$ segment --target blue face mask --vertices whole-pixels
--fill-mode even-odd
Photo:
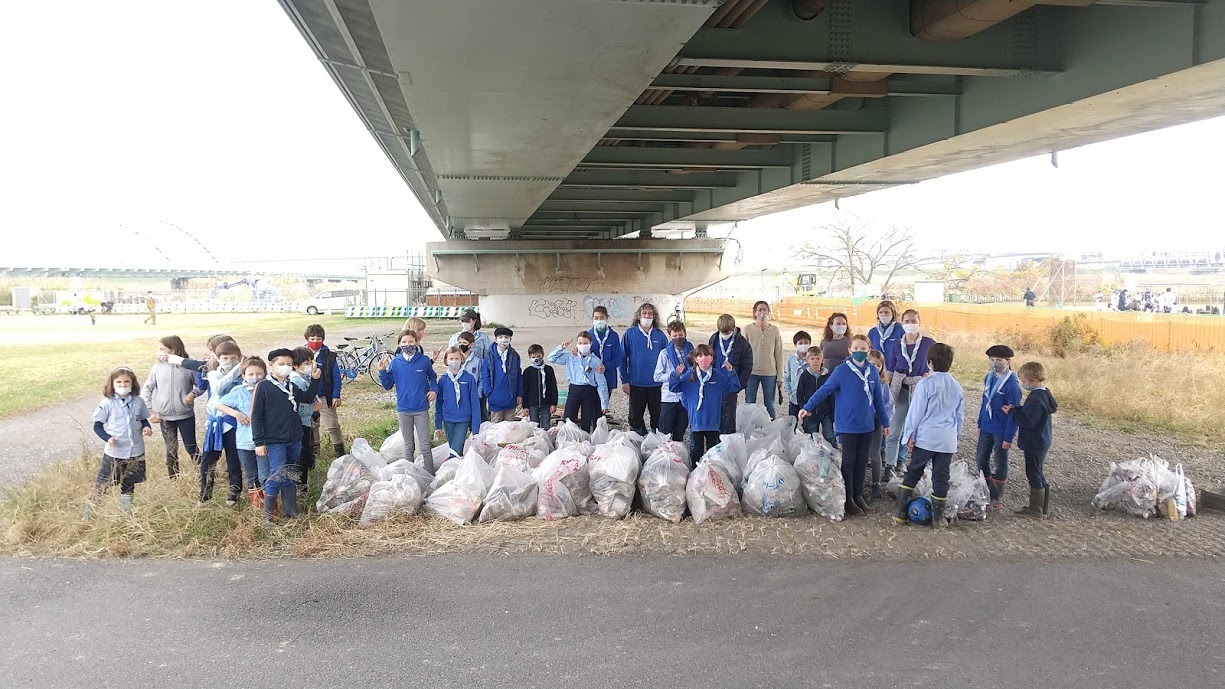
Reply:
[[[868,356],[868,352],[856,351],[855,352],[851,352],[851,356],[855,363],[862,363],[866,361]]]
[[[417,353],[418,347],[414,345],[400,345],[400,351],[406,356],[411,357]]]

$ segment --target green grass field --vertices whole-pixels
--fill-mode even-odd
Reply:
[[[307,325],[320,322],[330,333],[355,332],[384,334],[403,325],[400,319],[347,320],[341,316],[272,313],[268,314],[161,314],[156,326],[143,324],[144,315],[121,315],[99,316],[93,327],[84,316],[11,316],[0,318],[0,418],[101,391],[109,372],[119,365],[128,365],[143,379],[154,360],[159,338],[169,335],[180,335],[193,359],[207,356],[206,340],[217,333],[228,333],[242,346],[256,348],[248,353],[264,356],[271,345],[297,346]]]

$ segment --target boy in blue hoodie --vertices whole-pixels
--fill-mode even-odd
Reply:
[[[593,353],[599,357],[604,367],[604,374],[610,395],[618,387],[618,373],[623,363],[622,339],[609,325],[609,314],[607,308],[601,305],[593,307],[592,316],[593,328],[590,333],[593,341]]]
[[[689,424],[688,414],[682,403],[681,396],[677,393],[673,392],[668,384],[672,373],[678,366],[686,362],[694,347],[687,339],[687,332],[684,323],[675,320],[667,326],[670,343],[659,355],[653,379],[665,385],[661,390],[661,420],[659,426],[659,431],[670,435],[673,440],[682,443]]]
[[[911,459],[898,494],[895,523],[907,523],[907,507],[915,489],[929,462],[932,467],[932,526],[938,530],[948,524],[945,512],[949,481],[951,459],[956,454],[958,440],[963,422],[964,395],[960,384],[949,373],[954,355],[953,348],[941,342],[929,347],[927,366],[932,373],[924,377],[914,386],[910,405],[900,440],[911,450]]]
[[[495,345],[489,349],[483,364],[482,388],[488,404],[490,422],[513,421],[516,409],[521,405],[523,396],[522,365],[520,356],[511,346],[514,331],[505,327],[500,327],[495,330]]]
[[[391,355],[383,355],[378,362],[379,380],[385,390],[396,390],[396,408],[405,449],[405,458],[414,462],[418,450],[423,455],[426,467],[433,474],[429,427],[429,405],[436,400],[437,380],[430,358],[419,350],[417,333],[412,330],[405,330],[400,333],[397,352]]]
[[[447,371],[437,381],[437,395],[435,401],[435,421],[436,435],[444,429],[447,443],[457,455],[463,455],[465,440],[469,432],[479,431],[481,416],[479,381],[469,372],[464,369],[465,355],[458,347],[451,347],[443,354]],[[437,469],[432,466],[432,456],[425,460],[431,473]]]
[[[749,343],[736,326],[734,317],[729,314],[722,314],[716,322],[717,332],[710,337],[708,344],[715,356],[714,365],[715,369],[723,369],[725,363],[730,362],[736,374],[739,385],[737,390],[746,388],[753,368],[753,352]],[[722,415],[720,423],[720,431],[724,434],[736,433],[736,422],[737,394],[734,392],[725,396],[722,405]]]
[[[878,422],[882,428],[882,434],[888,437],[890,420],[886,406],[884,389],[875,367],[868,363],[870,344],[866,335],[854,335],[849,347],[851,357],[846,361],[833,367],[826,382],[811,396],[796,417],[801,424],[828,398],[833,397],[835,401],[834,428],[842,447],[842,471],[846,492],[845,512],[849,516],[863,516],[868,510],[864,489],[872,436]]]
[[[783,376],[784,387],[788,393],[789,401],[788,415],[793,417],[797,415],[804,401],[798,397],[798,388],[801,375],[807,366],[807,354],[811,344],[811,336],[805,331],[800,330],[793,335],[793,344],[795,348],[795,353],[786,359]]]
[[[739,380],[731,363],[725,361],[721,370],[713,367],[714,353],[708,345],[698,345],[691,352],[687,361],[677,365],[670,374],[669,389],[680,396],[691,426],[690,455],[696,463],[707,450],[719,444],[720,428],[722,412],[722,401],[726,395],[735,395],[739,390]]]
[[[1002,408],[1021,404],[1021,385],[1009,366],[1015,353],[1008,346],[996,344],[986,351],[991,370],[984,379],[978,419],[979,436],[976,451],[977,468],[986,476],[990,497],[991,509],[1002,509],[1002,502],[1007,476],[1008,454],[1017,432],[1016,421]],[[991,461],[994,454],[994,467]]]
[[[641,435],[646,435],[647,429],[645,414],[650,413],[650,430],[657,430],[660,421],[662,385],[655,381],[654,374],[659,354],[668,344],[668,338],[660,327],[657,310],[652,303],[643,303],[638,309],[631,328],[626,331],[622,340],[623,360],[621,366],[622,389],[629,397],[628,423],[631,429]]]
[[[1038,518],[1050,515],[1050,490],[1043,472],[1045,458],[1053,441],[1052,415],[1057,412],[1057,404],[1045,384],[1047,377],[1045,367],[1037,362],[1027,362],[1017,371],[1021,386],[1030,393],[1022,406],[1005,405],[1003,411],[1014,419],[1019,429],[1018,445],[1025,457],[1027,478],[1030,486],[1030,500],[1028,506],[1015,512],[1018,516]]]

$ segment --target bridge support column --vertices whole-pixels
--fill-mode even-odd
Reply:
[[[719,240],[618,240],[614,241],[547,242],[515,241],[451,241],[428,244],[430,277],[481,295],[482,320],[510,325],[544,324],[581,326],[589,323],[592,309],[599,304],[606,307],[614,324],[621,326],[630,322],[640,302],[653,302],[663,320],[667,320],[679,304],[683,293],[722,278],[724,243]]]

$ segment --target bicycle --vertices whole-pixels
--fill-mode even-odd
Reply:
[[[379,358],[384,354],[389,354],[393,351],[388,349],[384,342],[387,338],[393,337],[394,332],[381,336],[353,337],[344,337],[345,343],[337,346],[337,362],[340,369],[342,385],[351,382],[365,372],[375,384],[381,384],[378,378],[377,363]],[[346,351],[354,342],[369,341],[365,345],[351,351]]]

